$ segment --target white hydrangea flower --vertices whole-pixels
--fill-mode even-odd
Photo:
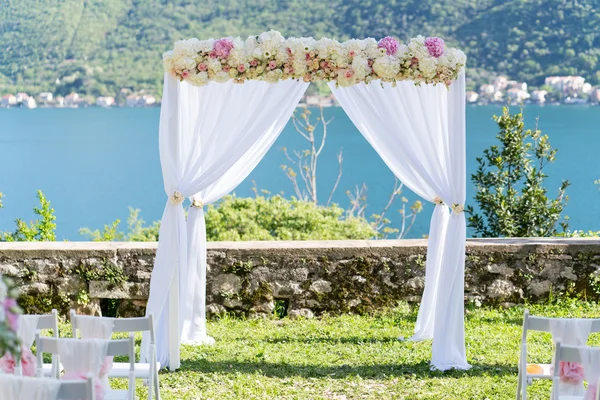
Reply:
[[[268,32],[263,32],[259,37],[259,42],[263,52],[264,58],[271,57],[276,54],[284,43],[286,41],[281,34],[277,31],[272,30]]]
[[[209,58],[206,64],[207,64],[208,70],[216,74],[216,73],[221,71],[222,69],[222,65],[220,61],[218,59],[214,58]]]
[[[201,86],[206,85],[209,81],[209,77],[207,72],[199,72],[199,73],[191,75],[188,79],[189,82],[194,85]]]
[[[376,40],[372,38],[369,38],[365,40],[366,44],[364,52],[366,56],[367,57],[372,59],[376,58],[380,56],[380,51]]]
[[[342,45],[348,52],[352,51],[357,55],[361,53],[365,50],[367,45],[367,40],[352,39],[343,43]]]
[[[282,75],[282,71],[280,69],[276,69],[270,71],[265,74],[264,75],[264,80],[267,82],[271,83],[275,83],[279,81]]]
[[[332,51],[338,47],[340,47],[338,42],[332,39],[326,38],[322,38],[315,43],[315,49],[318,53],[320,59],[328,58]]]
[[[420,59],[426,57],[431,57],[428,50],[424,43],[424,39],[421,35],[416,38],[412,39],[411,40],[408,45],[409,51],[413,56]]]
[[[353,59],[352,64],[352,68],[356,75],[358,79],[363,80],[364,80],[366,76],[370,73],[371,69],[368,64],[368,60],[364,57],[360,56],[355,56]]]
[[[231,79],[228,73],[224,71],[218,71],[214,76],[214,80],[218,82],[226,82]]]
[[[398,73],[400,69],[400,63],[398,59],[394,56],[386,55],[387,56],[380,57],[376,59],[373,65],[373,69],[376,74],[381,78],[387,79],[391,79],[395,77]]]
[[[292,66],[294,70],[294,74],[297,75],[302,75],[306,74],[307,70],[307,66],[305,61],[303,60],[305,59],[296,59],[292,64]]]
[[[395,56],[399,58],[407,58],[409,53],[409,48],[408,46],[404,44],[400,44],[396,53]]]
[[[190,39],[182,40],[176,42],[174,48],[173,53],[173,57],[176,59],[193,56],[197,54],[200,49],[202,45],[200,41],[195,38]]]
[[[284,45],[284,48],[289,48],[296,57],[304,57],[305,53],[310,52],[313,48],[316,42],[313,38],[289,38]]]
[[[202,40],[198,45],[198,51],[207,53],[213,50],[215,40],[211,38],[212,39]]]
[[[435,58],[433,57],[426,57],[419,60],[419,69],[423,75],[427,78],[431,78],[435,77],[437,70],[437,63]]]

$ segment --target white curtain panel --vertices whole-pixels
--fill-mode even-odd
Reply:
[[[594,400],[598,397],[595,396],[596,392],[599,388],[598,386],[600,378],[600,349],[596,347],[581,347],[579,351],[582,362],[585,378],[587,380],[588,386],[583,400]]]
[[[0,373],[0,400],[53,400],[58,398],[61,382],[55,379],[24,377],[18,377],[14,375],[4,374]]]
[[[441,200],[443,204],[437,204],[431,219],[426,266],[426,282],[413,340],[433,339],[431,366],[439,370],[471,368],[466,360],[464,337],[464,262],[466,233],[466,220],[461,209],[466,199],[465,116],[465,77],[463,73],[448,89],[443,85],[416,85],[409,80],[395,84],[376,81],[368,84],[362,83],[348,87],[336,87],[335,83],[330,83],[330,88],[352,121],[396,176],[410,189],[424,199],[433,202]],[[447,206],[460,205],[452,210]]]
[[[172,284],[178,285],[180,311],[178,315],[181,337],[185,342],[210,343],[204,324],[205,270],[206,246],[202,211],[191,209],[189,217],[191,223],[187,224],[183,205],[172,201],[174,192],[178,192],[185,198],[196,196],[206,204],[213,202],[235,188],[259,161],[286,124],[307,87],[307,83],[289,80],[273,84],[261,81],[248,81],[242,84],[210,82],[207,86],[197,87],[176,80],[166,73],[165,78],[159,130],[159,146],[165,191],[168,197],[160,226],[158,249],[152,274],[147,312],[156,316],[157,359],[163,367],[170,365],[169,343],[171,339],[178,342],[180,338],[169,338],[169,293]],[[148,347],[148,336],[144,335],[143,355]],[[171,282],[177,269],[179,278],[177,282]]]

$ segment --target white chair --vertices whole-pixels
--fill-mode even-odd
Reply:
[[[90,339],[79,339],[67,338],[59,339],[42,337],[36,336],[38,363],[41,360],[43,353],[61,354],[66,373],[74,370],[80,372],[90,373],[97,375],[100,370],[106,356],[127,355],[129,359],[129,371],[128,376],[129,380],[128,391],[110,390],[108,387],[105,394],[105,400],[134,400],[135,396],[135,348],[133,335],[130,335],[128,339],[114,340]],[[85,369],[84,371],[78,371],[73,367],[75,364],[80,368]]]
[[[584,345],[590,333],[600,332],[600,319],[575,319],[553,318],[534,316],[530,316],[527,309],[524,313],[523,328],[521,342],[521,351],[518,372],[518,378],[516,400],[527,400],[526,388],[532,383],[533,379],[553,379],[551,368],[551,364],[535,364],[541,371],[537,373],[527,373],[527,365],[534,366],[527,363],[527,331],[534,331],[544,332],[553,334],[553,341],[560,339],[564,342],[559,336],[557,332],[553,332],[560,323],[567,324],[572,323],[576,325],[579,321],[587,323],[586,329],[577,333],[583,343],[577,343]]]
[[[600,382],[600,348],[596,347],[562,345],[557,341],[554,359],[553,372],[553,380],[551,400],[580,400],[584,398],[583,396],[575,396],[561,395],[559,390],[560,384],[560,361],[582,364],[589,386],[591,381],[587,377],[592,376],[596,387],[599,388]],[[600,400],[600,390],[597,390],[594,399]]]
[[[150,363],[139,362],[135,364],[135,374],[136,378],[147,380],[148,388],[148,400],[152,400],[152,395],[154,390],[154,399],[160,400],[158,372],[160,365],[156,360],[156,352],[154,323],[152,315],[134,318],[117,318],[99,317],[83,315],[77,315],[75,311],[71,309],[70,316],[74,338],[78,337],[77,332],[79,330],[80,336],[84,338],[83,326],[94,320],[99,321],[108,321],[112,322],[112,333],[124,332],[128,333],[143,332],[148,332],[150,338],[149,355]],[[127,378],[129,370],[129,363],[113,363],[113,368],[108,372],[108,377],[115,378]],[[87,336],[91,336],[88,332]]]
[[[18,335],[21,341],[22,345],[30,347],[34,344],[36,332],[37,333],[42,330],[52,330],[52,337],[57,338],[59,337],[59,330],[57,309],[53,309],[50,314],[42,315],[21,315],[20,318]],[[60,372],[60,363],[58,355],[52,355],[52,363],[47,363],[43,364],[43,375],[47,377],[58,377]],[[15,371],[15,375],[22,376],[21,359],[16,360]]]
[[[94,383],[94,378],[90,375],[87,380],[77,381],[60,381],[55,379],[43,378],[20,377],[14,375],[0,374],[0,400],[70,400],[95,400]]]

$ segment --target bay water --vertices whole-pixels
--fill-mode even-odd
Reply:
[[[0,231],[13,231],[15,218],[34,219],[33,207],[37,205],[36,190],[41,189],[51,202],[57,217],[57,235],[59,240],[86,240],[78,233],[81,227],[100,228],[118,218],[125,221],[129,213],[128,206],[140,208],[142,218],[149,222],[160,219],[167,199],[163,188],[158,148],[158,126],[160,110],[156,108],[142,109],[121,108],[117,109],[86,108],[82,109],[0,109],[0,192],[4,193],[4,209],[0,209]],[[569,202],[564,214],[569,216],[571,229],[600,230],[600,193],[593,181],[600,178],[600,107],[580,106],[525,106],[524,113],[527,126],[533,128],[539,116],[539,128],[550,137],[551,144],[558,149],[557,160],[547,167],[547,187],[551,195],[555,196],[562,179],[569,179],[573,185],[568,189]],[[327,108],[324,113],[333,120],[328,127],[328,138],[318,166],[319,201],[325,203],[338,174],[337,153],[343,151],[343,174],[333,201],[345,208],[350,204],[346,192],[365,183],[367,187],[367,214],[379,213],[388,201],[394,185],[394,176],[340,108]],[[292,166],[281,150],[285,147],[289,151],[305,149],[308,143],[288,123],[278,140],[258,166],[234,192],[239,196],[253,196],[253,186],[290,197],[294,195],[293,186],[281,169],[282,165]],[[477,166],[476,157],[481,156],[484,149],[495,143],[496,126],[491,115],[501,113],[501,106],[467,106],[467,204],[473,204],[474,189],[469,179]],[[422,237],[428,230],[432,204],[424,202],[425,206],[408,237]],[[398,200],[387,213],[393,227],[398,227],[401,221]],[[419,198],[405,188],[402,193],[411,203]]]

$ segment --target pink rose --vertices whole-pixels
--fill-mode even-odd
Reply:
[[[345,78],[352,78],[354,74],[355,73],[351,70],[350,69],[346,70],[344,74]]]
[[[250,65],[253,67],[256,67],[258,65],[258,61],[255,59],[254,59],[250,61]]]
[[[287,47],[289,48],[286,48],[286,50],[289,56],[290,55],[292,54],[292,52],[291,48]]]
[[[378,41],[378,48],[383,48],[386,50],[386,54],[388,55],[392,55],[396,54],[397,50],[398,50],[399,44],[397,40],[389,36],[387,36]]]
[[[237,68],[238,72],[242,73],[244,72],[246,67],[245,66],[244,64],[239,64]]]
[[[61,378],[61,380],[87,380],[87,373],[70,372],[66,372]],[[100,379],[94,379],[96,400],[104,400],[105,390]]]
[[[189,77],[189,72],[186,68],[186,70],[183,70],[181,74],[181,76],[185,79]]]
[[[425,41],[424,43],[427,48],[430,55],[437,58],[444,54],[444,43],[443,39],[436,37],[428,37]]]
[[[355,57],[356,54],[355,51],[351,50],[350,52],[349,50],[349,56],[351,57]]]
[[[217,58],[217,56],[216,52],[213,51],[209,53],[210,58]]]
[[[223,39],[216,40],[214,44],[214,51],[217,56],[223,58],[227,58],[229,55],[234,46],[233,42],[231,39],[225,38],[221,38]]]
[[[582,383],[584,378],[584,369],[579,363],[561,361],[559,365],[559,373],[560,381],[565,383],[578,384]]]
[[[37,362],[36,358],[28,347],[23,346],[21,353],[21,364],[22,372],[24,376],[35,377]],[[3,357],[0,358],[0,370],[7,374],[14,374],[14,370],[16,365],[16,362],[14,358],[10,353],[6,353]]]
[[[17,301],[12,298],[6,298],[4,305],[4,309],[7,321],[12,331],[15,332],[18,330],[18,315],[11,310],[13,307],[17,308]]]
[[[311,59],[311,54],[307,52],[305,56],[305,60],[307,60],[307,61]]]
[[[225,72],[229,72],[231,67],[228,65],[223,65],[222,70]]]
[[[288,70],[289,72],[287,73],[292,74],[294,73],[294,69],[293,67],[289,67]]]
[[[207,65],[202,63],[198,65],[198,69],[201,73],[202,72],[207,70]]]
[[[273,61],[269,61],[269,69],[275,69],[277,66],[276,62],[272,60]]]

